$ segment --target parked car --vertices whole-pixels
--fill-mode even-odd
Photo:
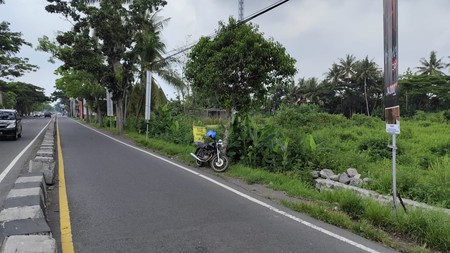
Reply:
[[[9,109],[0,109],[0,137],[11,137],[15,140],[16,140],[21,137],[22,133],[22,126],[21,117],[19,113],[15,110]]]
[[[31,115],[34,117],[39,117],[43,116],[43,112],[35,111],[34,113],[33,111]]]

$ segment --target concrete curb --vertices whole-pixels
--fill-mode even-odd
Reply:
[[[42,143],[34,159],[30,160],[28,172],[19,176],[6,198],[3,208],[0,212],[0,242],[1,243],[0,253],[18,252],[57,253],[56,242],[52,235],[50,228],[47,222],[46,208],[47,204],[47,186],[52,185],[55,181],[56,174],[55,149],[55,118],[53,118],[47,129]]]
[[[322,179],[318,178],[320,179],[315,179],[316,183],[316,188],[320,190],[324,190],[341,189],[350,190],[355,192],[361,196],[370,198],[375,200],[381,203],[386,204],[393,205],[393,197],[389,195],[382,195],[376,192],[349,185],[327,179]],[[435,207],[422,203],[407,199],[403,199],[403,203],[404,203],[406,207],[425,209],[432,210],[441,211],[450,215],[450,209],[447,209]],[[399,200],[397,199],[397,200],[399,204]]]

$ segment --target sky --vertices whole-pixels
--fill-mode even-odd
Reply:
[[[315,77],[322,81],[331,65],[348,54],[353,54],[358,60],[367,57],[383,68],[383,0],[291,0],[286,3],[252,20],[252,23],[257,25],[266,38],[272,38],[282,44],[290,55],[297,60],[298,73],[295,79]],[[399,20],[399,74],[404,73],[409,66],[414,73],[422,58],[428,59],[431,51],[436,51],[438,58],[442,58],[445,63],[450,63],[450,0],[398,0]],[[164,18],[170,18],[162,33],[167,52],[197,42],[200,37],[214,34],[219,21],[227,21],[230,16],[238,18],[238,0],[167,0],[168,4],[158,14]],[[44,0],[5,0],[5,4],[0,6],[0,21],[8,21],[12,32],[21,32],[24,39],[37,47],[38,39],[44,35],[54,39],[57,31],[68,31],[72,25],[57,14],[47,13],[44,9],[48,2]],[[15,80],[29,83],[45,88],[46,95],[50,95],[54,90],[54,82],[58,77],[53,72],[61,63],[52,64],[47,61],[49,57],[47,53],[35,51],[33,48],[23,47],[19,56],[30,58],[29,62],[40,67],[38,71],[29,73]],[[244,17],[247,17],[277,2],[277,0],[244,0]],[[168,98],[174,98],[177,93],[163,82],[162,87]]]

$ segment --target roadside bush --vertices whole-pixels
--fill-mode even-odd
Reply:
[[[367,152],[371,158],[372,161],[376,161],[389,158],[392,157],[392,150],[388,147],[389,141],[387,134],[385,138],[377,139],[372,138],[368,139],[365,139],[360,142],[358,149],[359,150],[363,152]],[[397,148],[397,152],[400,156],[401,150],[398,146]]]
[[[232,132],[229,147],[229,156],[235,161],[240,161],[252,167],[262,167],[270,171],[287,171],[296,170],[304,167],[307,162],[311,162],[314,157],[312,154],[315,149],[315,143],[313,137],[302,132],[301,128],[295,129],[290,128],[286,129],[281,128],[269,123],[264,125],[260,125],[256,123],[248,116],[236,117],[232,125]]]
[[[443,112],[443,116],[444,118],[447,122],[450,121],[450,110],[447,110]]]
[[[352,124],[358,126],[365,126],[370,128],[375,127],[382,128],[380,127],[384,126],[384,122],[381,120],[377,118],[369,116],[367,116],[363,114],[354,114],[351,119]]]

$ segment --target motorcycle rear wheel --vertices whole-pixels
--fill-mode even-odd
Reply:
[[[195,153],[196,156],[199,157],[203,157],[203,154],[202,149],[198,148]],[[196,159],[195,158],[195,162],[198,167],[202,167],[206,164],[205,163],[200,161]]]
[[[220,155],[220,160],[219,158],[216,154],[211,160],[210,165],[212,169],[216,172],[223,172],[226,170],[227,170],[229,163],[228,158],[224,155]]]

